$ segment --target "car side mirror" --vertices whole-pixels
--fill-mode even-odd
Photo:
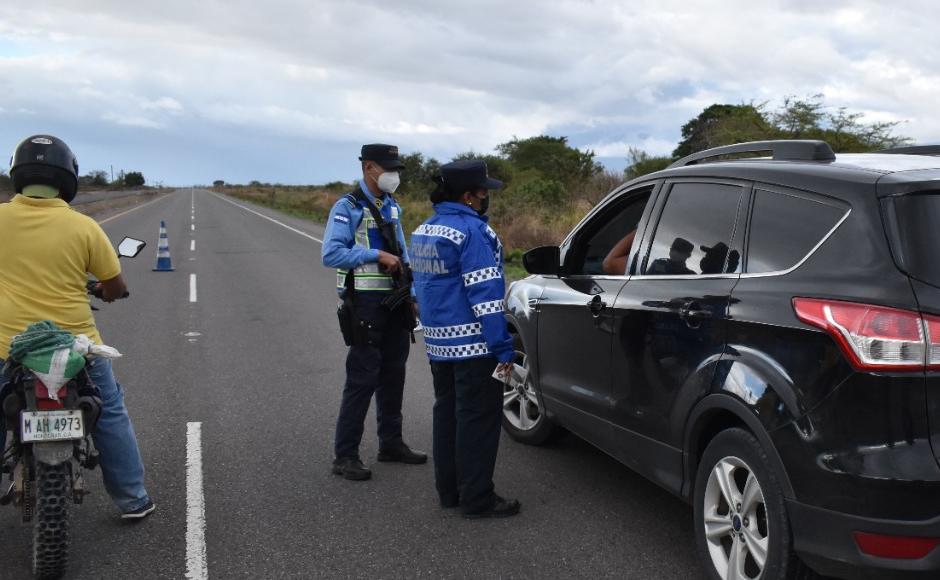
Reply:
[[[135,258],[142,250],[146,246],[146,242],[129,237],[125,237],[118,246],[118,254],[120,257]]]
[[[526,271],[531,274],[548,275],[558,275],[561,269],[560,264],[560,249],[556,246],[544,246],[530,250],[523,255],[523,265]]]

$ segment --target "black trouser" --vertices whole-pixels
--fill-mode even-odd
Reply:
[[[498,363],[493,357],[451,362],[431,362],[435,394],[433,417],[433,448],[436,485],[442,503],[455,503],[458,499],[464,512],[482,511],[491,507],[495,499],[493,476],[501,429],[503,385],[491,377]]]
[[[380,448],[391,447],[402,441],[402,405],[406,363],[410,348],[410,340],[399,313],[391,313],[380,304],[387,294],[362,292],[355,295],[355,306],[357,318],[373,323],[373,344],[351,346],[345,363],[347,376],[344,387],[341,406],[337,422],[334,451],[336,459],[349,458],[358,458],[364,423],[373,394],[376,400],[376,412]]]

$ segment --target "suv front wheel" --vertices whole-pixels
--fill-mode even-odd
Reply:
[[[807,580],[818,577],[798,559],[792,549],[791,531],[779,482],[780,477],[758,440],[748,431],[737,427],[720,432],[708,445],[698,467],[695,491],[695,533],[699,556],[712,580]]]
[[[540,402],[533,383],[528,362],[528,357],[520,340],[516,337],[516,350],[514,362],[525,370],[526,378],[523,384],[516,389],[508,383],[504,384],[502,426],[513,439],[526,444],[537,445],[545,443],[553,435],[554,427],[546,416]]]

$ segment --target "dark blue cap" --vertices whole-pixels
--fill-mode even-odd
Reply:
[[[503,188],[503,182],[489,177],[486,164],[483,160],[469,159],[452,162],[441,166],[440,181],[451,191],[459,193],[482,188],[490,190]]]
[[[360,161],[372,161],[377,163],[386,169],[395,169],[399,170],[405,167],[400,158],[397,146],[385,144],[368,144],[362,146],[361,151]]]

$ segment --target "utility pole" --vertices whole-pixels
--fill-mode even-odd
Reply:
[[[113,165],[112,163],[110,166],[111,180],[112,185],[114,181]]]

